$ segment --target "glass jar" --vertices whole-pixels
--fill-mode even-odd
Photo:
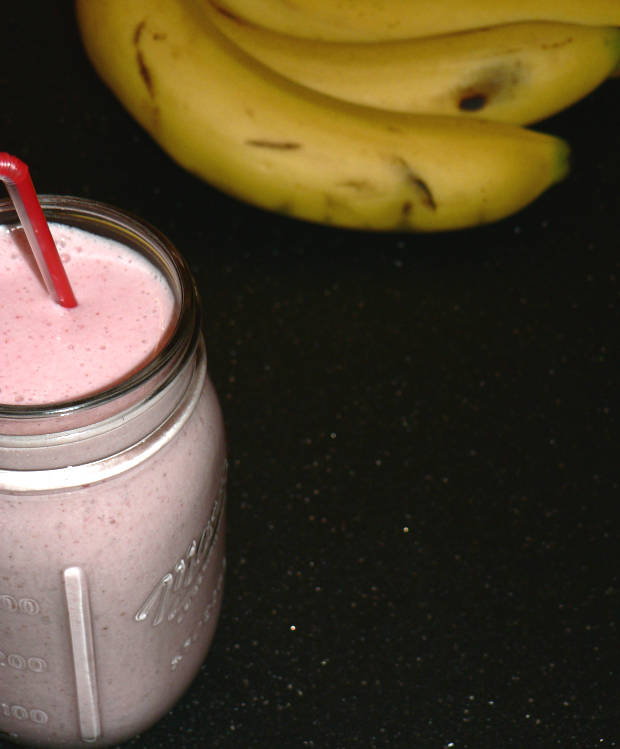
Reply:
[[[185,261],[166,238],[141,220],[95,201],[57,196],[39,196],[48,221],[74,226],[121,242],[144,255],[166,277],[175,297],[176,325],[156,357],[121,382],[91,396],[51,406],[0,405],[0,736],[31,746],[105,746],[121,742],[149,727],[177,701],[199,670],[213,637],[221,604],[225,564],[224,550],[226,447],[221,412],[207,369],[197,290]],[[0,224],[18,223],[11,205],[0,203]]]

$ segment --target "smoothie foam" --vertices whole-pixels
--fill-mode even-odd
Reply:
[[[0,228],[0,404],[28,405],[67,401],[99,391],[126,377],[154,356],[165,340],[173,318],[174,302],[172,291],[159,271],[137,252],[115,241],[61,224],[49,225],[78,301],[77,308],[65,309],[51,300],[40,277],[23,232],[19,229]]]

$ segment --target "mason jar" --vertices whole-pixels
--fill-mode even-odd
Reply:
[[[163,274],[174,296],[174,315],[170,335],[153,358],[124,379],[96,393],[67,402],[38,405],[0,405],[0,737],[35,747],[104,746],[121,742],[148,728],[173,706],[195,677],[212,641],[220,610],[224,578],[226,450],[224,429],[218,399],[208,375],[197,290],[186,262],[162,234],[137,218],[95,201],[59,196],[39,196],[47,220],[117,240],[141,254]],[[0,224],[18,224],[10,203],[0,203]]]

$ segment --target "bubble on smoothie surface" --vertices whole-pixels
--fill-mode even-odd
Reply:
[[[71,265],[71,282],[80,304],[71,310],[51,302],[41,279],[26,254],[18,232],[0,228],[0,404],[39,404],[65,401],[96,392],[123,378],[154,356],[169,330],[174,310],[173,294],[161,273],[138,253],[117,242],[68,226],[51,223],[50,228],[55,241]]]

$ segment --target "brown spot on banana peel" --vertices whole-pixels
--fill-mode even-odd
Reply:
[[[137,48],[142,33],[144,29],[146,24],[146,20],[142,20],[136,27],[134,31],[133,38],[133,43]]]
[[[142,20],[136,27],[134,31],[133,40],[134,45],[137,47],[139,43],[141,35],[144,30],[146,26],[146,20]],[[156,41],[161,41],[167,39],[167,33],[163,32],[152,32],[152,38]]]
[[[359,192],[371,192],[375,190],[375,186],[371,182],[367,180],[357,179],[349,179],[337,183],[337,185],[343,187],[350,188]]]
[[[144,82],[148,92],[151,97],[154,97],[154,93],[152,77],[150,72],[144,60],[143,54],[139,50],[136,52],[136,56],[139,72]]]
[[[297,150],[302,148],[301,143],[290,141],[272,141],[265,139],[249,139],[245,141],[246,145],[263,148],[267,148],[279,150]]]
[[[573,37],[568,37],[567,39],[550,44],[546,43],[541,44],[541,49],[545,50],[561,48],[570,44],[574,41]]]
[[[142,20],[135,28],[133,36],[133,43],[136,49],[136,60],[139,73],[151,98],[154,98],[154,92],[152,76],[150,71],[144,59],[142,52],[139,47],[141,37],[146,25],[146,20]]]
[[[396,157],[395,161],[404,171],[406,181],[415,188],[415,190],[421,200],[422,204],[434,211],[437,210],[437,204],[431,189],[426,181],[416,173],[414,169],[401,157]],[[403,204],[403,211],[407,205],[406,212],[409,213],[413,210],[413,206],[408,201]]]
[[[143,53],[139,47],[142,35],[146,27],[146,20],[142,20],[135,28],[133,36],[133,41],[136,51],[136,60],[140,76],[144,83],[149,97],[141,103],[151,121],[151,126],[153,130],[158,130],[160,126],[160,110],[155,101],[155,91],[153,83],[153,79],[149,68],[146,63]],[[154,40],[161,41],[168,36],[164,33],[157,33],[152,34]]]
[[[213,9],[214,11],[223,16],[240,25],[251,25],[246,20],[239,16],[238,16],[228,9],[221,6],[218,3],[211,0],[205,0]]]
[[[472,93],[470,94],[465,94],[459,101],[458,106],[460,110],[469,112],[482,110],[487,102],[488,98],[487,94],[477,93]]]
[[[512,64],[481,71],[475,80],[455,90],[455,96],[457,107],[461,112],[477,112],[483,109],[493,100],[500,96],[507,96],[518,84],[521,77],[521,63],[517,60]]]
[[[421,194],[422,199],[422,203],[435,212],[438,208],[433,195],[427,183],[421,178],[411,173],[410,178],[411,182]]]
[[[136,49],[136,59],[140,75],[150,96],[154,98],[154,92],[153,79],[150,70],[145,61],[144,56],[139,47],[142,34],[146,27],[146,20],[142,20],[135,28],[133,36],[133,43]],[[167,37],[166,32],[154,32],[151,34],[154,41],[164,41]]]

